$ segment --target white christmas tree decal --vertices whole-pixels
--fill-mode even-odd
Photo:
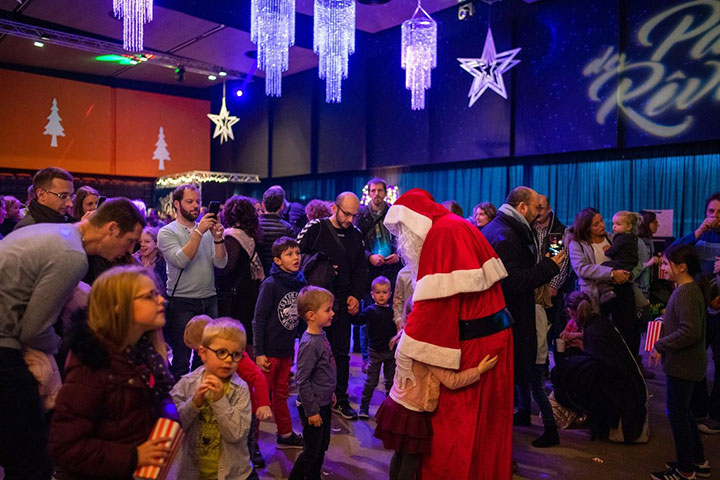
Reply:
[[[152,159],[159,161],[158,170],[165,170],[164,161],[171,161],[170,155],[167,149],[167,145],[164,134],[164,130],[162,126],[160,126],[156,148]]]
[[[56,98],[54,98],[52,103],[51,112],[47,118],[49,121],[44,130],[43,135],[52,135],[51,147],[57,147],[57,136],[61,136],[64,137],[64,130],[60,122],[63,119],[59,116],[57,102]]]

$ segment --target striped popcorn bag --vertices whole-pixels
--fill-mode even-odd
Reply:
[[[659,339],[663,322],[661,318],[656,319],[656,320],[648,322],[647,334],[646,338],[645,347],[645,351],[649,352],[652,351],[657,340]]]
[[[180,448],[182,440],[183,433],[179,423],[169,419],[161,417],[157,421],[150,435],[149,440],[158,438],[169,437],[170,441],[166,444],[171,450],[170,455],[164,465],[160,467],[154,466],[149,466],[139,467],[134,473],[134,480],[164,480],[166,477],[172,465],[175,456]]]

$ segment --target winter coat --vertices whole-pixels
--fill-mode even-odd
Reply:
[[[293,237],[293,231],[291,225],[282,219],[279,215],[267,213],[259,215],[259,223],[262,234],[260,240],[257,244],[257,250],[263,265],[265,276],[270,275],[270,270],[273,264],[272,245],[278,239],[284,236]]]
[[[168,393],[161,401],[155,400],[152,389],[142,377],[140,367],[131,363],[125,355],[111,351],[106,344],[83,324],[73,335],[70,342],[71,350],[67,363],[65,382],[58,396],[50,430],[49,446],[52,458],[59,471],[57,479],[131,479],[137,464],[137,447],[147,440],[155,422],[161,416],[180,420]]]
[[[560,271],[558,266],[551,258],[545,257],[537,263],[537,248],[533,233],[527,225],[499,211],[497,216],[483,228],[482,232],[503,262],[508,275],[502,282],[502,288],[507,307],[514,320],[513,331],[514,344],[515,378],[516,383],[528,383],[536,359],[537,345],[534,290],[550,281]]]

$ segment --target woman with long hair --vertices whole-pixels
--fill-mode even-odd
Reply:
[[[243,324],[247,333],[247,344],[246,349],[251,356],[253,343],[252,330],[252,321],[260,284],[264,278],[263,267],[256,249],[260,234],[258,215],[251,199],[243,196],[235,195],[226,201],[224,208],[223,223],[225,230],[225,245],[228,255],[228,262],[225,268],[216,270],[216,285],[218,289],[218,307],[220,316],[226,316],[237,319]]]
[[[157,236],[158,228],[146,227],[143,230],[140,241],[140,249],[133,255],[138,262],[144,267],[149,268],[153,270],[158,282],[158,287],[161,294],[165,297],[167,279],[166,264],[164,258],[157,245]]]
[[[655,255],[653,241],[653,235],[657,233],[659,225],[655,212],[645,210],[640,212],[640,221],[638,225],[638,252],[639,260],[642,264],[642,269],[635,281],[645,298],[649,300],[649,292],[652,267],[660,262],[660,257]]]
[[[79,221],[87,212],[96,210],[98,205],[97,205],[99,198],[99,192],[90,186],[83,186],[78,188],[73,199],[73,217]]]
[[[640,328],[635,309],[635,297],[631,281],[632,272],[613,268],[602,264],[610,260],[605,254],[605,250],[612,244],[605,229],[605,225],[602,215],[595,209],[588,207],[578,213],[569,231],[568,238],[569,242],[568,247],[571,264],[577,276],[580,289],[588,294],[594,304],[599,306],[599,282],[613,282],[616,298],[603,305],[602,309],[604,314],[609,315],[628,345],[631,351],[638,353],[640,344]]]
[[[131,479],[132,473],[137,467],[163,464],[168,459],[168,450],[164,445],[166,438],[147,440],[156,421],[160,416],[177,419],[177,413],[169,395],[174,380],[168,369],[166,348],[162,335],[165,299],[158,292],[151,272],[143,267],[114,267],[98,277],[91,290],[86,320],[70,336],[70,354],[67,360],[66,379],[58,396],[50,430],[50,451],[60,479],[80,478]]]
[[[476,205],[473,210],[473,214],[476,226],[481,229],[491,221],[497,216],[497,209],[492,202],[483,202]]]

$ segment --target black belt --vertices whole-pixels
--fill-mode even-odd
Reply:
[[[493,314],[482,318],[470,320],[459,320],[459,336],[460,340],[468,340],[490,336],[512,326],[514,321],[507,309],[503,309]]]

